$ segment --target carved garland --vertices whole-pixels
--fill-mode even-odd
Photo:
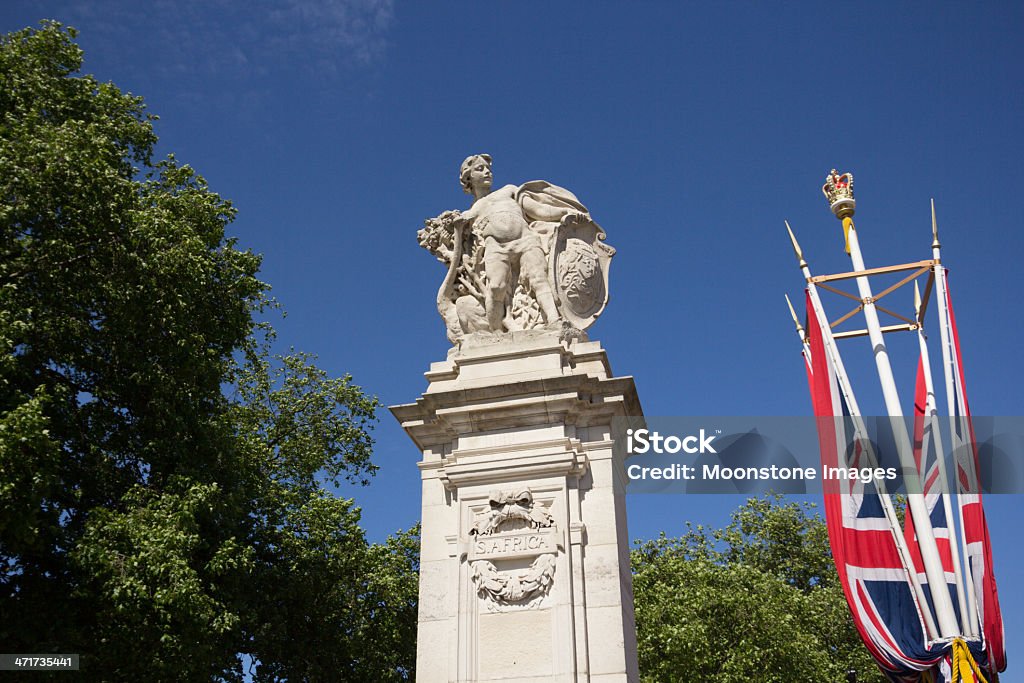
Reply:
[[[553,576],[555,569],[555,556],[551,554],[543,554],[538,556],[527,570],[519,574],[513,574],[509,572],[499,572],[493,564],[486,560],[479,560],[471,563],[472,577],[481,598],[500,605],[513,604],[530,604],[547,594],[553,582]]]
[[[528,569],[517,572],[501,571],[490,561],[481,559],[470,563],[472,579],[477,588],[478,595],[488,603],[488,608],[493,610],[511,606],[535,606],[551,589],[556,564],[555,553],[542,553],[535,558]],[[547,507],[537,504],[530,489],[524,488],[512,491],[491,491],[489,495],[489,509],[477,514],[469,534],[476,537],[503,536],[502,531],[517,531],[523,529],[550,529],[554,527],[554,520]]]

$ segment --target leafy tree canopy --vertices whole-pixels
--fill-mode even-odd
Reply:
[[[331,495],[326,487],[343,479],[364,483],[372,473],[370,429],[377,403],[347,378],[331,378],[303,353],[276,358],[269,351],[274,332],[256,318],[271,303],[257,274],[261,259],[224,235],[236,212],[193,169],[170,156],[156,160],[154,124],[141,99],[79,72],[83,59],[72,29],[49,23],[0,37],[0,564],[0,639],[6,652],[78,652],[84,680],[242,680],[241,653],[256,661],[255,680],[404,681],[411,673],[414,650],[417,529],[402,533],[382,545],[367,545],[354,503]]]
[[[638,545],[631,554],[640,664],[643,680],[655,682],[686,680],[777,683],[796,681],[844,682],[848,671],[856,669],[859,681],[880,682],[885,680],[862,644],[852,622],[832,561],[824,521],[809,512],[810,506],[768,498],[751,500],[734,512],[731,523],[722,530],[695,526],[680,538],[661,537]]]

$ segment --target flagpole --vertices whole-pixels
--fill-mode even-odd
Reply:
[[[837,348],[807,262],[789,224],[784,221],[802,273],[805,279],[809,296],[818,321],[824,347],[835,370],[839,386],[850,412],[857,438],[863,445],[870,460],[877,462],[849,379]],[[928,640],[934,640],[940,636],[920,582],[915,571],[898,516],[883,482],[876,479],[875,486],[905,573],[912,588],[912,592],[925,627],[925,634]],[[809,355],[809,346],[802,334],[801,339]],[[797,319],[798,335],[802,329]],[[795,319],[795,310],[791,312]]]
[[[874,355],[886,408],[892,427],[907,486],[907,506],[914,523],[937,618],[941,637],[945,638],[960,635],[951,599],[947,589],[943,570],[933,530],[912,458],[912,447],[905,423],[899,397],[868,278],[862,275],[855,278],[863,307],[864,316]],[[839,176],[834,169],[829,175],[824,190],[833,212],[842,222],[854,271],[864,271],[865,267],[852,217],[855,211],[855,201],[852,194],[852,175]],[[839,190],[835,196],[829,194],[830,184],[833,191]],[[846,185],[839,185],[843,178],[848,178]]]
[[[947,301],[947,295],[944,268],[941,263],[941,245],[938,238],[937,223],[934,200],[931,200],[931,211],[933,239],[932,245],[937,305],[940,319],[939,327],[943,358],[943,366],[946,389],[947,408],[951,426],[950,436],[953,441],[957,432],[955,421],[960,413],[956,406],[957,399],[954,384],[954,376],[955,354],[953,350]],[[964,562],[962,567],[964,576],[968,606],[968,635],[978,637],[980,632],[976,590],[973,578],[973,573],[969,562]],[[958,505],[958,518],[961,535],[966,540],[966,533],[962,510],[962,506]],[[960,548],[956,547],[955,557],[960,557]],[[957,444],[951,443],[955,455]],[[958,477],[958,494],[962,493]]]
[[[942,439],[938,427],[936,403],[930,360],[921,312],[921,299],[919,289],[915,280],[914,288],[916,317],[918,324],[918,338],[926,392],[926,401],[924,418],[929,426],[924,432],[921,450],[922,458],[927,451],[927,442],[930,438],[934,442],[940,483],[941,487],[939,494],[945,516],[955,580],[962,634],[975,635],[966,601],[960,555],[960,548],[956,533],[957,523],[954,519],[950,500],[949,483],[946,473],[945,458]]]

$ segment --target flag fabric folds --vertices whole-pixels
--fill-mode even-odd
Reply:
[[[966,394],[960,343],[948,286],[948,271],[943,271],[948,322],[953,350],[954,369],[953,374],[954,399],[953,444],[957,475],[958,501],[963,522],[964,543],[969,576],[973,577],[973,589],[977,597],[988,668],[992,671],[1000,672],[1007,668],[1003,625],[993,567],[989,534],[982,503],[978,455]]]
[[[893,528],[872,485],[856,479],[825,479],[825,511],[833,557],[855,625],[869,651],[882,669],[894,681],[918,682],[921,672],[936,668],[945,657],[949,647],[928,648],[924,621],[896,543],[895,534],[901,532]],[[819,445],[823,467],[856,467],[868,454],[859,447],[847,403],[843,398],[832,361],[827,352],[818,319],[808,294],[807,303],[807,330],[811,359],[811,397],[818,423]]]
[[[956,577],[954,569],[949,525],[956,522],[948,518],[941,499],[947,488],[940,476],[941,470],[935,440],[939,435],[934,434],[936,409],[934,393],[929,392],[925,374],[927,370],[922,356],[918,363],[915,391],[914,412],[913,455],[922,486],[922,491],[938,548],[947,587],[950,592],[958,622],[964,624],[964,616],[960,612],[956,594]],[[907,513],[904,520],[904,535],[912,562],[914,571],[922,585],[928,583],[912,516]]]
[[[990,541],[982,503],[978,453],[966,395],[960,343],[944,271],[940,314],[946,342],[947,384],[953,409],[950,418],[959,520],[954,519],[945,475],[934,393],[923,332],[914,396],[913,459],[938,552],[944,586],[930,586],[912,516],[908,512],[901,530],[884,486],[856,479],[824,477],[826,519],[834,561],[856,628],[870,653],[890,680],[905,683],[949,680],[963,674],[966,681],[983,672],[991,683],[1006,665],[1003,627],[993,569]],[[876,467],[875,447],[865,432],[863,419],[849,408],[855,404],[847,378],[836,373],[841,366],[827,320],[819,319],[810,289],[807,294],[807,333],[804,350],[813,409],[817,419],[822,468]],[[949,592],[959,633],[955,638],[940,639],[934,627],[932,590]],[[956,522],[960,523],[963,556],[957,539]],[[966,578],[958,587],[961,570]]]

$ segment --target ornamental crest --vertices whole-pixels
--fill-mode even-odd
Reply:
[[[551,251],[550,264],[557,301],[563,318],[580,330],[589,327],[603,311],[608,300],[608,274],[611,259],[616,250],[604,243],[606,235],[600,226],[588,218],[584,220],[563,223],[558,226]]]
[[[493,534],[503,527],[507,530],[518,530],[524,528],[535,529],[553,527],[553,520],[547,508],[542,505],[537,505],[529,488],[524,488],[519,490],[509,491],[494,490],[489,493],[489,509],[478,515],[469,533],[475,536],[480,536]]]
[[[514,608],[529,608],[537,606],[553,585],[557,554],[560,546],[555,526],[549,508],[535,501],[529,488],[507,491],[493,490],[489,496],[489,508],[477,514],[469,531],[471,539],[469,554],[471,577],[481,598],[489,611],[501,611]],[[533,558],[528,568],[501,569],[502,561]]]

